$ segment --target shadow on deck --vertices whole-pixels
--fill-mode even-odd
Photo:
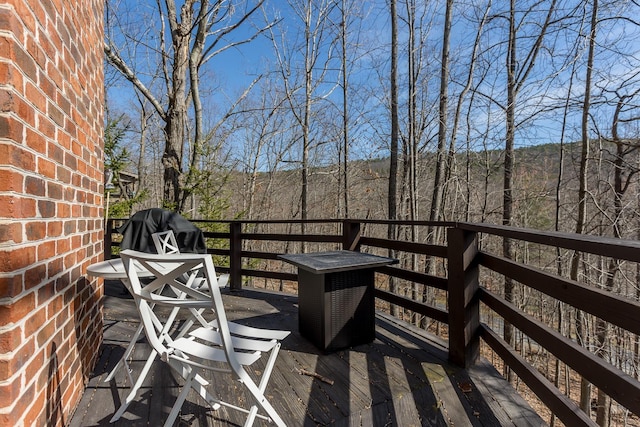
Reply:
[[[380,313],[376,317],[376,337],[375,342],[328,354],[322,353],[298,333],[297,298],[293,296],[247,288],[237,292],[224,292],[228,318],[254,326],[292,330],[292,334],[285,340],[266,392],[270,401],[289,426],[333,425],[338,426],[504,426],[508,425],[531,426],[546,425],[488,363],[482,363],[468,372],[447,363],[446,345],[430,334]],[[69,427],[107,426],[111,417],[128,391],[129,380],[122,368],[109,384],[104,379],[122,355],[128,342],[138,325],[137,315],[131,298],[118,282],[106,282],[104,305],[104,339],[100,357]],[[162,425],[179,390],[179,384],[167,366],[157,360],[138,396],[115,426]],[[242,414],[222,408],[214,412],[192,391],[182,409],[177,426],[234,426],[243,424]],[[227,377],[214,378],[215,392],[236,395],[236,401],[243,402],[247,399]],[[140,339],[130,363],[133,371],[140,370],[148,352],[148,345]],[[268,425],[257,419],[254,425]]]

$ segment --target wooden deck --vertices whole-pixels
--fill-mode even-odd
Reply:
[[[292,330],[292,334],[285,340],[266,393],[271,402],[289,426],[339,426],[535,426],[546,425],[495,371],[486,363],[468,372],[450,365],[447,361],[446,344],[430,335],[378,312],[376,320],[376,340],[372,343],[329,354],[323,354],[299,334],[297,323],[297,297],[247,288],[238,292],[224,292],[228,318],[243,321],[250,325]],[[80,403],[70,423],[70,427],[106,426],[128,389],[125,371],[121,369],[110,384],[103,380],[121,356],[138,323],[133,301],[117,282],[107,282],[104,303],[104,340],[100,357]],[[114,426],[161,426],[179,390],[179,382],[161,361],[157,361],[139,393],[138,399],[130,404],[128,410]],[[192,390],[176,424],[182,426],[234,426],[243,424],[243,414],[223,408],[213,412]],[[241,403],[247,399],[226,376],[213,380],[217,390]],[[147,343],[140,339],[131,362],[133,371],[139,370],[148,351]],[[268,424],[257,419],[255,426]],[[300,372],[319,374],[314,377]]]

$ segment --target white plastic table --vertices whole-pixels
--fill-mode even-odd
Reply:
[[[94,277],[100,277],[104,279],[115,280],[122,280],[128,288],[127,279],[127,275],[122,260],[119,258],[107,260],[90,265],[87,269],[87,275]],[[136,269],[139,276],[152,277],[152,274],[140,266],[136,265]]]

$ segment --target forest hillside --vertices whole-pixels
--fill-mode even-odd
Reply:
[[[564,144],[550,144],[518,148],[515,157],[515,216],[514,225],[544,230],[555,230],[558,215],[557,230],[570,232],[575,228],[580,154],[580,143]],[[451,173],[445,184],[445,194],[442,218],[446,221],[486,222],[500,224],[502,220],[503,174],[504,153],[498,150],[456,154]],[[262,172],[252,176],[238,172],[232,172],[217,191],[217,198],[227,206],[224,217],[252,219],[287,219],[300,217],[300,170],[292,169],[272,173]],[[349,217],[361,219],[388,219],[387,204],[389,169],[389,158],[353,161],[349,165],[348,191]],[[615,145],[604,143],[593,147],[591,166],[587,179],[590,192],[588,233],[610,235],[611,213],[615,196],[613,190]],[[342,211],[344,202],[341,190],[340,166],[336,164],[311,169],[309,176],[309,219],[343,218]],[[433,188],[435,160],[435,154],[426,154],[419,158],[417,220],[427,220]],[[637,229],[638,211],[633,198],[625,204],[624,216],[617,219],[628,232]],[[636,183],[630,181],[628,193],[635,194]],[[198,212],[196,216],[204,218],[204,212]],[[409,219],[406,215],[399,219]]]

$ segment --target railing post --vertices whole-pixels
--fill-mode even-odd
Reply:
[[[113,219],[106,219],[105,221],[106,223],[104,239],[103,245],[104,243],[103,254],[104,260],[108,260],[112,258],[111,249],[112,243],[113,223]]]
[[[449,329],[449,358],[453,363],[466,368],[472,366],[479,357],[479,340],[478,331],[480,320],[478,292],[479,284],[478,278],[479,270],[476,259],[476,255],[478,251],[478,238],[476,233],[457,228],[449,228],[447,232],[448,244],[448,268],[449,272],[448,283]]]
[[[353,220],[345,219],[343,222],[343,250],[349,250],[359,252],[360,250],[361,223]]]
[[[242,248],[242,224],[239,222],[231,222],[229,226],[230,228],[230,288],[233,290],[242,290],[242,276],[241,272],[242,266],[242,258],[241,254]]]

